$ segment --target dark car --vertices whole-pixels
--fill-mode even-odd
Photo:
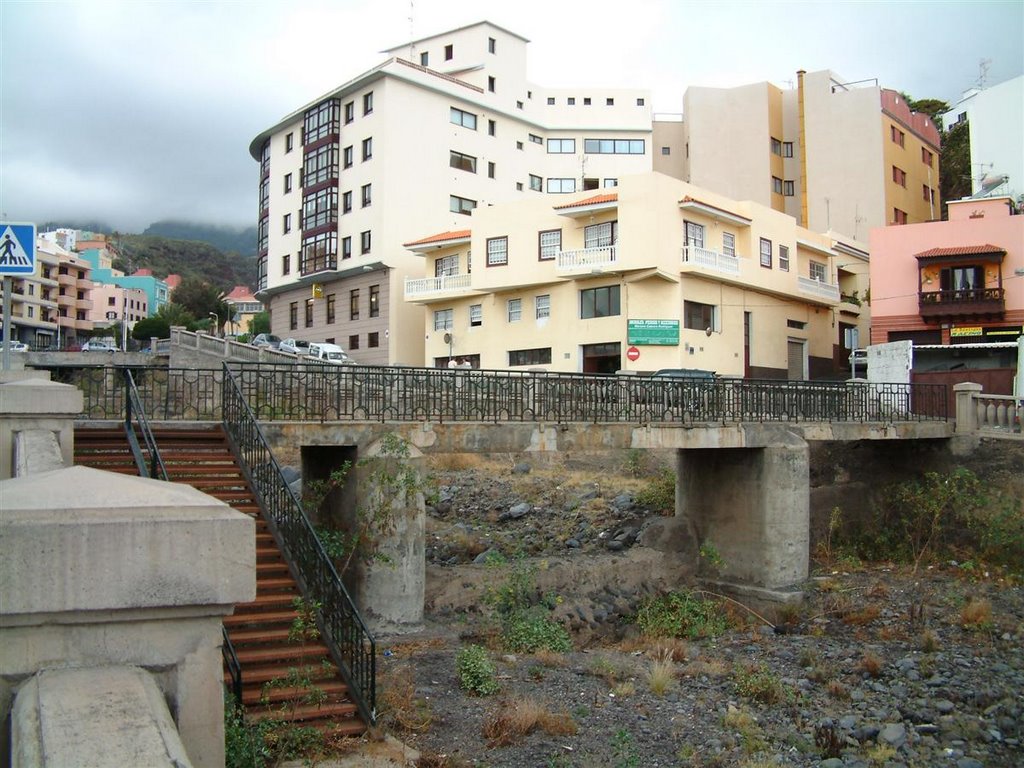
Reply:
[[[679,368],[677,369],[661,369],[639,383],[637,393],[637,402],[663,408],[682,408],[691,412],[699,411],[707,404],[717,379],[716,372],[707,370]]]

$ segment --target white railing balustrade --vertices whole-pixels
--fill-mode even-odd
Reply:
[[[721,273],[736,276],[740,276],[740,262],[738,257],[722,253],[709,249],[693,245],[687,245],[682,248],[682,262],[696,265],[700,267]]]
[[[448,275],[430,278],[405,279],[405,298],[408,299],[455,291],[463,291],[471,288],[471,274]]]
[[[617,245],[611,245],[564,251],[560,251],[557,256],[557,270],[565,270],[594,269],[616,263],[617,253]]]
[[[960,434],[977,434],[987,436],[1007,437],[1024,441],[1024,399],[1009,395],[982,394],[982,385],[971,382],[964,382],[953,386],[956,399],[956,431]]]
[[[840,291],[838,285],[826,283],[818,280],[802,276],[798,276],[798,287],[801,292],[821,298],[838,302],[840,298]]]

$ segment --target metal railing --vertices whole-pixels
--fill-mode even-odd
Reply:
[[[226,628],[222,626],[222,635],[223,639],[222,648],[222,655],[231,680],[231,692],[238,706],[242,706],[242,697],[243,687],[241,666],[234,648]]]
[[[241,465],[258,498],[269,528],[293,570],[303,595],[315,605],[322,637],[347,684],[351,695],[366,723],[372,726],[376,717],[375,661],[376,655],[375,642],[307,517],[298,498],[283,476],[236,376],[225,366],[222,379],[223,424]]]
[[[507,371],[296,364],[282,365],[229,363],[247,405],[259,421],[407,421],[546,422],[723,424],[750,421],[902,422],[949,419],[944,384],[765,380],[722,378],[699,379]],[[223,371],[187,369],[147,370],[135,373],[142,405],[151,420],[223,420]],[[74,379],[85,395],[85,418],[116,419],[123,410],[123,387],[115,387],[110,368],[78,371]]]
[[[149,424],[142,401],[131,371],[126,368],[123,372],[125,391],[124,429],[140,475],[167,481],[168,475]],[[149,457],[149,466],[146,465],[146,456],[139,443],[138,436],[141,436]]]

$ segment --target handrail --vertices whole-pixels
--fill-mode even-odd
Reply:
[[[141,398],[130,369],[124,367],[123,374],[125,385],[125,402],[124,429],[140,475],[166,481],[168,476],[154,437],[145,414]],[[138,440],[138,434],[141,434],[150,458],[150,464],[147,468],[144,454]]]
[[[222,649],[222,654],[231,679],[231,692],[239,707],[242,703],[242,672],[240,663],[226,628],[222,624],[222,634],[223,638]]]
[[[241,466],[257,497],[270,530],[291,566],[302,593],[315,607],[322,637],[347,684],[351,695],[366,723],[372,726],[376,719],[375,663],[376,659],[375,642],[308,519],[294,490],[288,485],[259,425],[233,373],[225,364],[222,377],[223,424]]]

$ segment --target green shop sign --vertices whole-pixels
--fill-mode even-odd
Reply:
[[[627,343],[634,345],[679,345],[679,320],[627,320]]]

